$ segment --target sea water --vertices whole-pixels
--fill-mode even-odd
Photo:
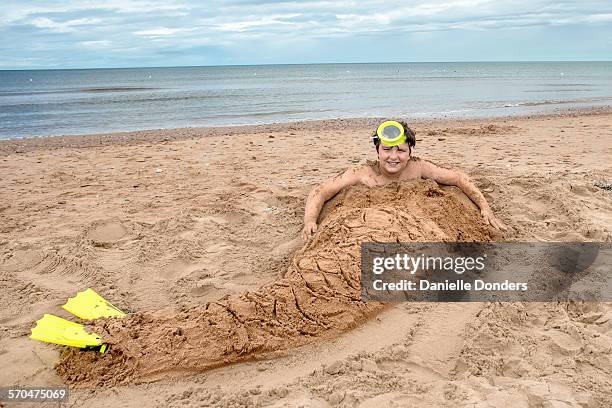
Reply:
[[[483,62],[470,63],[323,64],[111,69],[0,71],[0,138],[109,132],[148,129],[270,123],[317,119],[367,117],[435,118],[440,117],[475,117],[526,114],[569,108],[612,105],[612,62]]]

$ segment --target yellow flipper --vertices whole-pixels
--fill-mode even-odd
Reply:
[[[107,345],[103,345],[99,336],[92,333],[88,333],[83,325],[69,321],[54,315],[46,314],[36,322],[36,326],[32,329],[30,338],[41,341],[57,344],[82,348],[93,347],[100,346],[103,353]]]
[[[124,317],[126,314],[89,288],[87,290],[80,292],[73,298],[69,298],[66,304],[61,307],[76,316],[86,320],[91,320],[103,317]]]

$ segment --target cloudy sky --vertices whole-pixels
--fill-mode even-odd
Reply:
[[[121,67],[291,63],[451,61],[578,60],[612,60],[612,0],[510,0],[306,1],[210,0],[204,1],[172,0],[119,0],[99,1],[77,0],[53,1],[1,0],[0,5],[0,69]]]

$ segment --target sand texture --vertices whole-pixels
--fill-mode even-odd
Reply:
[[[459,241],[489,242],[491,234],[481,220],[475,207],[461,200],[462,193],[456,189],[451,193],[440,190],[434,181],[423,181],[372,189],[361,186],[346,191],[329,204],[334,208],[327,211],[313,240],[295,254],[290,265],[282,278],[258,290],[224,298],[181,313],[164,316],[136,314],[120,319],[111,319],[92,328],[112,347],[112,352],[103,355],[72,350],[65,355],[58,369],[60,376],[76,386],[105,385],[142,380],[151,375],[174,370],[201,370],[254,357],[261,353],[283,350],[310,342],[317,338],[335,336],[361,323],[383,308],[378,302],[360,302],[360,246],[362,242]]]
[[[213,129],[186,129],[0,142],[0,283],[0,365],[0,385],[71,385],[71,406],[95,407],[138,406],[302,406],[315,407],[344,406],[607,407],[612,405],[612,308],[609,303],[403,303],[387,307],[359,302],[358,243],[362,240],[612,241],[612,191],[605,188],[612,178],[612,113],[603,111],[517,118],[413,122],[417,135],[416,155],[439,164],[464,170],[475,181],[509,231],[500,235],[484,225],[472,203],[455,189],[426,182],[395,184],[372,190],[354,188],[337,195],[325,208],[317,235],[306,244],[299,238],[305,198],[312,187],[348,167],[376,159],[368,138],[376,120],[345,120]],[[110,354],[83,353],[27,339],[34,321],[47,312],[74,319],[60,308],[67,298],[90,286],[131,315],[127,319],[98,321],[94,326],[112,346]]]

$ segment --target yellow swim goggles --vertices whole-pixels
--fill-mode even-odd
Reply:
[[[386,121],[379,125],[376,134],[375,139],[378,138],[380,142],[387,146],[397,146],[402,144],[406,142],[406,138],[405,131],[402,125],[395,121]],[[373,141],[376,143],[376,140]]]

